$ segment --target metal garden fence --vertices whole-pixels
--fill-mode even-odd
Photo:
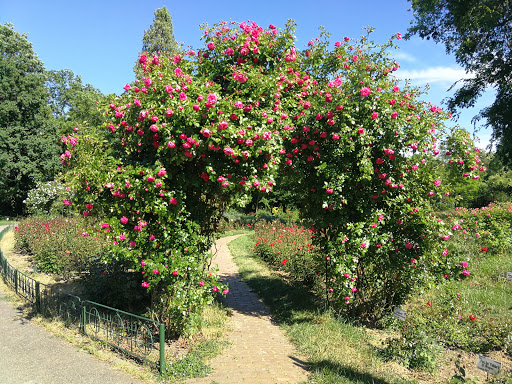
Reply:
[[[153,320],[90,301],[84,300],[77,296],[63,292],[41,283],[21,272],[10,265],[0,249],[0,272],[6,284],[12,287],[17,295],[32,304],[36,311],[48,317],[59,319],[69,327],[77,327],[86,335],[102,342],[112,347],[116,350],[157,367],[161,373],[165,372],[165,325]],[[9,228],[8,226],[0,234],[0,240]]]

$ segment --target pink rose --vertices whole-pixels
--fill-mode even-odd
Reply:
[[[129,220],[126,216],[123,216],[120,220],[121,223],[123,224],[127,224]]]
[[[207,99],[208,103],[213,104],[215,104],[217,101],[218,100],[216,95],[214,94],[209,94],[207,97]]]
[[[369,87],[363,87],[360,92],[360,93],[362,97],[366,97],[370,95],[371,91]]]

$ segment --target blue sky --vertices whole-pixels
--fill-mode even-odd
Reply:
[[[203,23],[213,24],[220,21],[255,21],[266,28],[270,23],[282,28],[288,19],[294,19],[297,24],[297,47],[302,48],[318,35],[320,25],[330,33],[332,42],[347,36],[356,38],[363,34],[362,27],[369,26],[376,29],[372,39],[378,43],[384,43],[392,35],[398,32],[405,34],[413,17],[407,0],[384,1],[380,0],[355,1],[339,0],[295,0],[261,0],[252,2],[237,0],[180,2],[163,0],[124,1],[114,0],[107,1],[45,0],[22,0],[16,1],[0,0],[0,24],[12,23],[18,33],[28,33],[28,39],[47,69],[70,69],[84,81],[106,93],[122,94],[123,86],[134,79],[133,67],[142,46],[143,33],[153,22],[155,9],[165,6],[171,14],[175,38],[185,46],[201,47],[199,25]],[[454,57],[446,55],[444,46],[416,38],[406,41],[402,39],[399,44],[401,49],[394,52],[394,56],[401,65],[401,69],[395,73],[398,77],[411,79],[413,84],[420,86],[431,84],[427,99],[434,104],[442,105],[442,100],[451,94],[447,91],[451,84],[465,76],[464,70],[456,64]],[[472,133],[471,119],[479,110],[492,102],[492,95],[489,91],[474,108],[463,111],[457,123]],[[481,130],[477,134],[480,140],[479,146],[484,147],[489,142],[490,130]]]

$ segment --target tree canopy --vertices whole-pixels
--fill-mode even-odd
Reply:
[[[34,188],[37,182],[51,180],[60,167],[58,159],[59,148],[56,138],[56,127],[51,118],[51,110],[48,104],[48,92],[45,86],[44,66],[35,53],[26,35],[17,33],[11,24],[0,25],[0,215],[18,215],[22,213],[24,199],[30,189]]]
[[[145,30],[143,40],[142,52],[145,52],[153,54],[160,53],[174,54],[178,52],[178,46],[173,33],[173,27],[170,13],[165,6],[161,8],[156,9],[154,13],[155,17],[153,23],[148,30]]]
[[[99,110],[98,103],[103,100],[104,96],[100,91],[89,84],[83,84],[80,76],[75,74],[69,69],[53,70],[46,71],[46,83],[49,93],[49,104],[52,110],[53,115],[59,124],[59,134],[69,134],[75,125],[81,123],[85,123],[91,126],[101,126],[103,118]]]
[[[462,85],[448,101],[449,109],[473,107],[478,99],[487,88],[495,88],[496,97],[492,105],[482,109],[474,119],[474,123],[485,121],[482,125],[493,128],[492,140],[496,144],[498,154],[508,163],[512,162],[512,6],[509,0],[410,0],[414,16],[413,24],[406,37],[417,35],[425,39],[432,39],[437,43],[444,43],[447,53],[455,55],[456,61],[468,72],[468,77],[459,81]]]

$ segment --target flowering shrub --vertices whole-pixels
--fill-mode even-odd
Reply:
[[[67,140],[68,149],[61,157],[62,163],[74,166],[68,177],[75,195],[72,205],[84,216],[107,216],[97,229],[111,242],[110,260],[125,259],[141,271],[141,286],[151,290],[159,319],[180,328],[190,314],[212,300],[212,294],[228,291],[218,285],[208,269],[211,239],[222,213],[231,203],[243,204],[252,190],[271,192],[276,186],[275,173],[284,172],[295,180],[297,205],[304,208],[301,213],[315,223],[315,244],[329,260],[330,287],[338,300],[364,307],[384,303],[383,309],[404,300],[412,286],[439,272],[442,239],[447,230],[430,215],[430,198],[446,190],[434,169],[439,142],[446,133],[442,122],[448,115],[439,108],[419,101],[420,91],[407,85],[401,89],[392,74],[400,66],[384,52],[393,45],[392,40],[380,47],[364,37],[359,41],[346,37],[331,47],[324,32],[301,52],[295,45],[294,26],[290,21],[282,31],[272,25],[265,29],[254,23],[223,23],[203,27],[205,47],[197,52],[191,49],[173,57],[140,55],[143,77],[124,87],[125,93],[108,105],[104,133],[81,128]],[[478,157],[467,134],[456,131],[446,144],[451,152],[452,168],[463,177],[474,177],[478,172]]]
[[[509,252],[512,247],[512,228],[510,223],[512,222],[512,203],[492,203],[487,206],[477,209],[457,208],[452,212],[444,213],[448,222],[457,230],[461,233],[467,243],[473,242],[480,253],[484,253],[488,251],[494,253],[502,253]]]
[[[437,173],[441,141],[448,150],[446,154],[451,172],[461,177],[477,178],[481,161],[467,133],[461,131],[447,132],[442,122],[449,116],[437,106],[423,103],[417,98],[422,92],[407,85],[401,88],[391,74],[400,66],[383,54],[383,50],[391,46],[391,40],[385,47],[377,46],[364,36],[359,43],[347,38],[335,44],[335,48],[320,62],[314,53],[318,50],[324,51],[325,44],[322,40],[309,45],[302,62],[310,71],[300,72],[300,61],[290,63],[283,84],[284,89],[300,89],[295,127],[284,142],[285,171],[293,176],[300,187],[297,205],[303,207],[301,213],[315,224],[316,242],[328,259],[333,293],[342,303],[355,303],[361,315],[374,317],[405,301],[414,286],[446,274],[446,267],[459,269],[462,262],[453,255],[443,255],[443,242],[449,240],[449,226],[432,216],[431,199],[448,192],[446,185]]]
[[[461,286],[453,281],[441,287],[434,300],[426,302],[421,308],[415,307],[408,311],[407,319],[401,332],[403,334],[407,329],[416,328],[436,339],[444,346],[450,348],[457,348],[471,352],[487,352],[491,350],[499,350],[503,348],[505,339],[512,329],[512,324],[506,316],[500,316],[490,310],[491,303],[479,302],[458,291]]]
[[[69,192],[68,192],[63,184],[57,181],[49,181],[51,182],[37,183],[36,188],[29,191],[27,197],[24,201],[25,206],[28,214],[35,215],[61,214],[65,211],[66,205],[64,202],[70,202],[72,198]]]
[[[325,275],[324,271],[325,267],[318,247],[313,242],[314,234],[312,230],[303,227],[295,226],[286,226],[278,222],[269,223],[262,221],[255,224],[254,227],[256,241],[254,251],[257,255],[268,263],[290,273],[290,276],[311,286],[315,284],[318,288],[324,281]]]
[[[59,274],[64,278],[69,278],[72,274],[88,271],[92,263],[99,259],[104,250],[104,244],[102,240],[90,235],[87,231],[82,218],[65,218],[60,217],[51,219],[28,218],[15,226],[15,235],[16,249],[32,255],[34,262],[42,272]]]

